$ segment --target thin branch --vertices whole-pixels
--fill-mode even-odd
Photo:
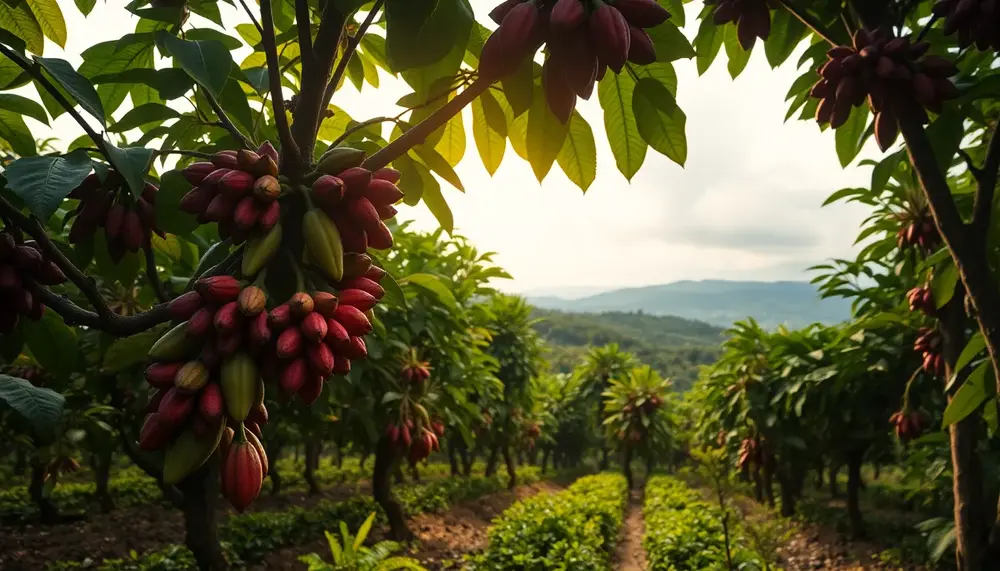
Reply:
[[[93,129],[89,124],[75,108],[51,82],[45,76],[41,71],[39,64],[33,64],[13,50],[0,43],[0,52],[5,56],[31,75],[67,112],[83,129],[90,138],[94,141],[98,151],[106,157],[109,163],[113,162],[108,154],[103,136]]]
[[[481,77],[421,122],[417,124],[364,161],[362,166],[373,171],[384,167],[416,145],[421,143],[432,133],[447,122],[491,86],[492,81]]]
[[[295,0],[296,24],[303,70],[303,74],[313,72],[316,65],[316,55],[313,48],[311,33],[311,17],[307,0]]]
[[[359,45],[362,38],[376,18],[377,14],[385,3],[385,0],[377,0],[373,7],[357,30],[354,35],[350,36],[348,44],[326,88],[323,100],[323,110],[327,107],[332,99],[333,94],[339,85],[345,73],[350,60]]]
[[[369,126],[380,123],[389,122],[397,122],[401,119],[397,116],[395,117],[378,117],[367,120],[357,124],[348,129],[339,137],[331,143],[330,148],[335,147],[342,143],[351,135]],[[405,110],[401,113],[405,113],[409,110]]]
[[[263,37],[263,30],[260,24],[244,0],[238,0],[256,28],[259,34]]]
[[[287,118],[283,94],[280,68],[277,51],[273,20],[271,0],[260,0],[262,24],[263,25],[262,38],[267,64],[272,105],[274,111],[275,123],[279,136],[282,154],[297,162],[300,156],[299,150],[292,137]]]
[[[833,38],[832,34],[817,20],[810,15],[804,10],[796,6],[792,0],[778,0],[779,3],[790,13],[799,20],[815,34],[826,41],[833,46],[840,45]]]
[[[117,337],[125,337],[146,331],[158,325],[172,320],[172,314],[166,303],[153,306],[150,310],[127,317],[112,313],[108,317],[104,317],[80,307],[65,297],[60,296],[48,289],[37,284],[32,284],[32,293],[46,305],[62,317],[67,325],[78,326],[84,326],[96,329]]]
[[[199,158],[209,159],[213,156],[211,154],[197,151],[174,149],[154,149],[153,152],[154,157],[166,155],[176,155],[189,156]],[[89,147],[83,149],[89,152],[100,152],[100,149]]]
[[[977,165],[969,153],[963,149],[958,149],[957,153],[965,162],[967,167],[972,175],[974,179],[978,180],[981,176],[982,172]]]
[[[245,148],[250,149],[256,148],[256,145],[241,132],[229,118],[213,95],[204,88],[203,93],[219,119],[221,126],[229,132],[233,138]]]
[[[148,280],[158,300],[162,303],[166,303],[171,300],[165,291],[162,282],[159,280],[155,254],[150,243],[144,246],[145,270]]]
[[[928,20],[920,32],[915,41],[918,42],[923,41],[926,35],[930,30],[934,24],[940,17],[934,13]]]
[[[976,232],[980,235],[981,239],[985,239],[990,223],[996,186],[998,182],[998,176],[1000,169],[1000,134],[995,126],[994,131],[989,141],[983,166],[978,172],[977,176],[978,186],[974,203],[972,224]]]

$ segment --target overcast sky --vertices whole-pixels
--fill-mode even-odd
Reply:
[[[841,205],[819,208],[828,193],[843,187],[867,184],[869,167],[842,169],[835,155],[833,132],[821,133],[815,122],[784,122],[784,95],[798,74],[795,68],[798,53],[776,71],[769,67],[762,50],[756,50],[743,74],[733,82],[725,69],[724,53],[704,76],[698,77],[693,60],[674,63],[679,77],[678,102],[687,115],[688,160],[685,169],[650,150],[643,166],[630,183],[618,172],[604,135],[602,118],[596,95],[578,108],[594,129],[598,150],[598,177],[585,196],[555,167],[540,186],[527,163],[508,148],[503,165],[492,179],[483,168],[469,130],[466,156],[457,169],[468,192],[463,195],[443,182],[444,194],[454,212],[456,231],[471,239],[480,249],[497,252],[497,261],[514,276],[513,282],[496,284],[506,290],[567,293],[695,279],[808,280],[807,267],[829,258],[849,256],[864,209]],[[86,20],[70,1],[60,0],[70,33],[65,52],[47,42],[45,55],[80,63],[79,53],[87,47],[134,30],[136,18],[119,7],[119,2],[100,3]],[[357,93],[349,82],[333,100],[356,119],[393,114],[394,102],[409,90],[403,83],[384,76],[380,89]],[[438,223],[423,206],[400,208],[400,217],[414,220],[418,229],[434,229]],[[67,144],[82,133],[66,114],[54,123],[54,133]],[[220,1],[226,23],[246,21],[243,15]],[[689,4],[687,35],[691,38],[700,1]],[[479,19],[485,22],[492,0],[474,0]],[[189,25],[213,26],[206,20],[193,16]],[[249,50],[245,49],[234,54],[239,63]],[[127,103],[115,114],[118,118],[129,108]],[[863,155],[872,155],[872,144]]]

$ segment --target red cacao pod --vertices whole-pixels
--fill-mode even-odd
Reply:
[[[289,395],[296,394],[302,387],[305,383],[308,371],[308,366],[307,361],[303,358],[299,358],[292,361],[283,369],[280,379],[280,384],[283,390]]]
[[[261,314],[266,308],[266,294],[262,289],[256,286],[250,285],[243,289],[237,298],[237,302],[240,312],[247,317],[252,317]]]
[[[149,385],[155,388],[165,390],[174,387],[174,380],[178,371],[185,363],[179,362],[175,363],[158,363],[151,365],[145,370],[144,375],[146,380]]]
[[[334,319],[339,322],[350,335],[355,336],[362,336],[371,333],[372,329],[371,323],[361,310],[353,306],[340,304],[334,314]]]
[[[319,312],[312,312],[305,316],[299,326],[302,336],[306,339],[313,342],[319,342],[323,340],[327,333],[327,328],[326,319]]]
[[[288,327],[277,337],[276,354],[280,359],[290,359],[299,355],[302,350],[302,335],[300,331],[297,327]]]
[[[236,278],[231,276],[222,275],[203,278],[197,281],[194,288],[205,300],[211,303],[223,304],[237,299],[242,289],[239,282]]]
[[[237,511],[242,513],[256,498],[260,491],[263,479],[263,468],[256,449],[250,442],[245,440],[241,442],[234,442],[230,445],[223,469],[224,489],[226,498]]]
[[[147,416],[140,433],[139,440],[139,446],[142,450],[149,451],[155,451],[164,448],[172,440],[175,430],[175,425],[165,422],[158,413],[154,413]]]
[[[622,14],[611,5],[600,3],[591,15],[589,20],[591,40],[595,45],[599,60],[617,73],[620,73],[626,62],[628,57],[630,42],[629,26]]]
[[[324,342],[331,346],[331,348],[336,348],[349,341],[350,335],[346,328],[338,321],[333,318],[327,319],[327,334],[324,339]]]
[[[271,327],[276,330],[283,330],[291,324],[292,318],[291,307],[286,303],[277,306],[270,311],[268,319],[268,322]]]
[[[189,394],[184,394],[175,387],[168,389],[161,402],[158,412],[162,421],[176,426],[181,424],[190,414],[193,410],[195,403],[193,396]]]
[[[260,212],[256,198],[252,196],[243,196],[236,205],[233,215],[233,222],[240,230],[248,231],[256,225],[261,212]]]
[[[213,322],[216,330],[220,336],[227,336],[237,331],[241,326],[243,321],[238,302],[233,301],[223,305],[219,310],[215,312]]]
[[[357,308],[363,312],[373,308],[378,303],[378,299],[368,292],[358,289],[342,289],[339,294],[340,303],[353,306]]]
[[[335,358],[329,347],[323,343],[311,345],[307,348],[307,357],[310,368],[313,374],[320,375],[327,378],[333,371],[335,363]]]
[[[365,196],[373,205],[389,205],[394,204],[402,200],[404,194],[394,183],[378,178],[373,178],[369,186]]]
[[[202,299],[199,293],[194,291],[190,291],[172,300],[168,305],[171,316],[174,320],[188,320],[202,305]]]
[[[395,169],[388,167],[384,167],[372,173],[372,178],[386,181],[396,185],[401,178],[401,172]]]
[[[339,303],[339,301],[337,297],[331,293],[323,291],[319,291],[312,294],[314,305],[314,312],[326,318],[331,318]]]
[[[221,417],[224,409],[224,403],[223,396],[220,385],[216,383],[208,383],[198,395],[198,411],[201,417],[209,421],[215,421]]]
[[[255,317],[251,321],[248,332],[249,341],[256,347],[260,347],[266,344],[270,341],[272,334],[268,321],[268,314],[262,312]]]

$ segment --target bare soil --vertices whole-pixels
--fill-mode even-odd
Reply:
[[[646,554],[642,544],[642,538],[644,534],[644,521],[642,512],[643,496],[641,490],[632,490],[615,557],[615,569],[619,571],[645,571],[647,567]]]

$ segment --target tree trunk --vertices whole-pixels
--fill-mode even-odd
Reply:
[[[764,485],[763,484],[763,479],[761,471],[761,467],[758,463],[754,463],[753,468],[751,473],[754,486],[754,499],[759,503],[763,503],[764,499],[763,492]]]
[[[983,486],[983,468],[976,447],[982,435],[982,426],[979,414],[975,412],[948,427],[953,471],[953,487],[956,551],[956,566],[959,571],[972,571],[985,568],[987,557],[989,528],[984,507],[986,503]],[[946,363],[946,379],[950,379],[955,372],[954,367],[966,343],[965,327],[966,319],[962,302],[963,293],[960,288],[954,293],[954,298],[939,311],[939,329],[942,335],[942,355]],[[966,367],[955,382],[951,394],[946,395],[949,403],[955,393],[966,381],[970,368]]]
[[[459,450],[459,455],[461,459],[463,472],[463,476],[467,478],[471,476],[471,470],[474,459],[474,456],[470,454],[468,448],[463,441]]]
[[[305,461],[304,478],[308,486],[308,495],[318,495],[323,492],[315,476],[315,472],[318,467],[319,461],[320,444],[311,439],[306,441],[305,448]]]
[[[601,447],[601,457],[599,463],[599,469],[603,471],[607,469],[609,465],[609,449],[603,445]]]
[[[280,474],[277,468],[279,458],[280,458],[283,446],[280,440],[276,438],[265,442],[265,452],[268,457],[269,466],[268,477],[271,481],[271,488],[270,492],[273,496],[281,493],[282,482]]]
[[[381,506],[387,517],[390,525],[390,539],[397,541],[408,541],[414,537],[407,525],[406,518],[401,506],[393,497],[391,489],[392,480],[391,475],[398,466],[398,458],[391,444],[387,438],[383,437],[379,440],[375,453],[375,461],[372,482],[374,500]]]
[[[866,537],[865,526],[860,507],[861,471],[864,455],[864,448],[848,451],[847,458],[848,475],[847,494],[847,504],[851,536],[857,540]]]
[[[515,462],[514,456],[508,446],[504,446],[502,452],[505,463],[508,476],[508,489],[514,489],[517,485],[516,463]]]
[[[626,443],[623,453],[623,472],[627,482],[627,489],[630,490],[633,488],[634,478],[631,466],[633,452],[631,444]]]
[[[824,483],[824,478],[825,468],[822,462],[820,462],[817,469],[816,474],[816,480],[815,484],[817,490],[822,490]]]
[[[456,447],[454,443],[449,443],[447,447],[448,451],[448,457],[450,469],[450,473],[451,477],[458,477],[461,473],[457,455]]]
[[[836,498],[840,497],[840,493],[838,485],[838,476],[840,468],[839,464],[831,463],[828,474],[828,479],[829,491],[832,498]]]
[[[230,568],[223,554],[218,536],[218,520],[215,507],[218,494],[218,465],[217,454],[213,456],[205,465],[177,486],[183,495],[183,511],[185,523],[185,544],[191,551],[201,571],[223,571]]]
[[[550,448],[546,448],[542,453],[541,464],[541,472],[544,476],[547,471],[548,464],[550,452]]]
[[[417,464],[410,464],[410,470],[412,481],[419,484],[420,482],[420,475],[419,470]]]
[[[397,463],[393,471],[394,479],[397,484],[404,484],[406,480],[401,465]]]
[[[95,495],[99,503],[101,513],[108,513],[113,510],[115,506],[113,498],[110,493],[109,486],[110,475],[113,458],[113,447],[109,444],[95,454],[94,470],[95,474]]]
[[[790,468],[785,465],[778,467],[777,474],[781,503],[780,512],[783,517],[792,517],[795,513],[796,497],[794,491],[794,483]]]
[[[484,474],[487,477],[491,477],[495,474],[498,461],[499,451],[499,447],[495,445],[491,446],[489,455],[486,464]]]
[[[59,517],[59,509],[52,503],[51,498],[44,493],[46,468],[45,463],[37,460],[32,463],[31,477],[29,488],[29,494],[39,511],[41,524],[52,525],[58,523]],[[57,477],[54,473],[51,477]]]
[[[766,453],[762,469],[762,485],[765,499],[768,506],[772,508],[775,507],[775,501],[773,487],[773,482],[775,470],[775,460],[772,453]]]

